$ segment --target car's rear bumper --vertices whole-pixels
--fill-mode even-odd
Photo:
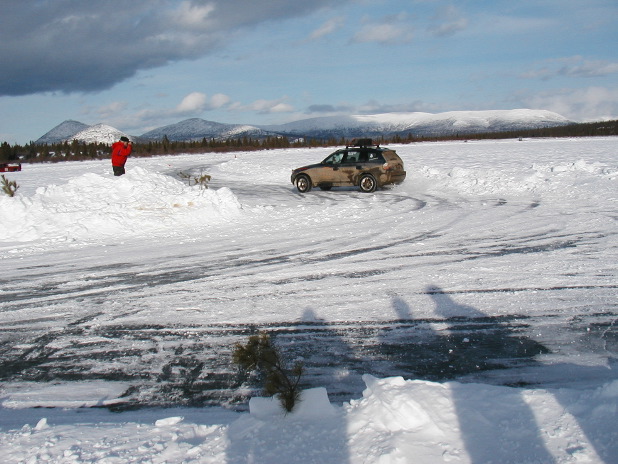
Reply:
[[[399,184],[403,182],[405,180],[406,176],[406,171],[398,171],[394,172],[391,172],[387,173],[386,178],[383,183],[383,185],[390,184]]]

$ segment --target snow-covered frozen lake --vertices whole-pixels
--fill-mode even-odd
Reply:
[[[404,184],[368,195],[351,188],[298,194],[289,179],[292,168],[321,160],[334,149],[298,149],[129,159],[126,176],[113,178],[109,161],[24,165],[23,172],[6,174],[20,185],[16,198],[0,197],[0,398],[5,410],[43,406],[115,405],[119,410],[134,406],[188,406],[217,405],[243,410],[255,386],[242,382],[230,362],[232,346],[258,330],[267,330],[290,358],[306,362],[306,387],[325,387],[334,404],[360,398],[368,385],[362,374],[437,382],[491,387],[564,388],[576,391],[616,384],[617,300],[618,137],[428,143],[393,146],[404,160],[408,176]],[[210,188],[204,191],[181,180],[179,173],[212,174]],[[607,448],[591,457],[617,456],[616,444]],[[479,461],[469,449],[458,462]]]

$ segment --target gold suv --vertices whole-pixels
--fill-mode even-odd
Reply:
[[[297,188],[300,193],[305,193],[310,191],[312,187],[318,187],[324,190],[329,190],[335,186],[358,186],[362,192],[370,193],[385,185],[402,183],[406,176],[402,160],[394,150],[374,145],[371,139],[361,139],[334,152],[320,163],[294,169],[291,176],[291,181]]]

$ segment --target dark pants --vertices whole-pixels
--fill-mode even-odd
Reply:
[[[125,174],[125,170],[124,166],[113,166],[114,177],[115,176],[120,176],[124,174]]]

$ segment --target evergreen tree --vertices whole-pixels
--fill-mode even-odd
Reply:
[[[12,151],[11,147],[7,142],[3,142],[0,146],[0,162],[6,162],[11,160],[12,158]]]
[[[300,395],[299,382],[303,372],[302,363],[296,363],[291,370],[286,368],[279,351],[272,343],[267,333],[251,336],[246,344],[236,344],[233,354],[233,362],[246,371],[257,371],[264,382],[264,393],[270,396],[277,395],[283,408],[288,412],[292,411]]]

